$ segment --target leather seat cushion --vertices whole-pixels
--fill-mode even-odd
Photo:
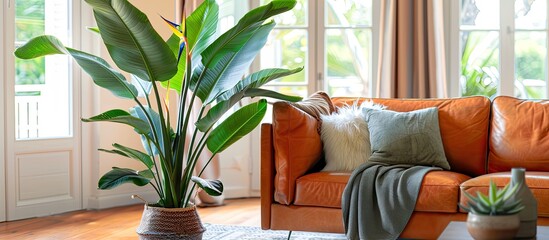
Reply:
[[[544,172],[526,171],[525,177],[526,183],[531,190],[534,196],[537,200],[538,216],[549,217],[549,172]],[[485,195],[488,191],[488,187],[491,179],[495,182],[498,187],[503,187],[510,182],[510,172],[502,172],[498,173],[493,173],[484,175],[468,180],[461,185],[461,191],[466,191],[471,194],[476,194],[477,191],[482,191]],[[461,204],[466,204],[467,200],[464,194],[461,194],[460,201]]]
[[[350,172],[318,172],[314,173],[308,174],[297,179],[296,184],[296,191],[294,204],[296,205],[341,208],[341,200],[342,194],[351,174]]]
[[[471,178],[462,174],[449,171],[432,171],[425,175],[417,202],[416,203],[415,211],[432,212],[446,212],[453,213],[457,212],[457,205],[459,197],[460,184]],[[345,187],[351,174],[338,172],[319,172],[306,175],[297,179],[296,188],[296,192],[294,204],[305,206],[316,206],[336,208],[341,208],[341,197]]]

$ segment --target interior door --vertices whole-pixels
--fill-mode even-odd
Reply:
[[[72,61],[66,56],[58,55],[32,60],[15,60],[12,54],[2,54],[6,56],[5,66],[6,86],[4,90],[6,98],[5,113],[6,122],[5,126],[6,190],[7,220],[12,220],[53,214],[82,209],[80,148],[79,93],[79,81],[74,81],[77,72],[73,71]],[[54,35],[67,45],[72,46],[71,42],[78,42],[72,29],[73,25],[78,26],[71,18],[79,7],[79,1],[61,0],[11,0],[5,11],[5,32],[15,34],[6,34],[5,52],[12,52],[32,37],[42,34]]]

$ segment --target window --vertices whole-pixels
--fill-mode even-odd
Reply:
[[[523,98],[547,98],[549,89],[547,87],[547,37],[548,33],[547,22],[547,0],[515,0],[514,4],[504,4],[498,0],[461,0],[450,4],[462,4],[458,7],[454,5],[451,9],[459,9],[458,19],[453,19],[458,21],[459,55],[459,63],[454,63],[453,66],[459,66],[459,84],[459,92],[460,96],[482,95],[493,97],[497,95],[508,95]]]
[[[68,56],[56,55],[30,60],[15,59],[15,135],[17,140],[42,138],[63,137],[70,137],[72,133],[71,108],[70,104],[71,92],[70,62]],[[22,45],[33,37],[44,34],[54,35],[70,47],[70,1],[66,0],[15,0],[15,32],[14,43],[16,48]]]
[[[371,0],[298,0],[294,9],[275,18],[277,24],[261,53],[259,65],[260,69],[278,67],[291,69],[304,66],[304,70],[300,73],[279,79],[269,83],[270,87],[287,94],[306,96],[317,90],[327,91],[331,96],[371,96],[373,70],[375,66],[372,61],[375,40],[373,36],[377,36],[375,26],[378,18],[374,16],[374,5]],[[261,0],[262,5],[269,1]]]

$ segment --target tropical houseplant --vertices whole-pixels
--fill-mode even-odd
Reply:
[[[210,195],[221,195],[224,185],[218,180],[210,180],[199,178],[205,167],[193,175],[199,156],[207,147],[214,156],[251,131],[260,123],[267,109],[267,101],[262,99],[242,107],[226,117],[221,118],[242,99],[248,97],[267,97],[291,101],[300,101],[300,97],[289,96],[259,87],[270,81],[299,72],[303,68],[293,69],[266,69],[244,76],[255,57],[266,42],[269,34],[275,24],[270,18],[293,8],[296,0],[276,0],[250,11],[232,28],[221,35],[217,33],[218,7],[215,0],[206,0],[187,17],[184,2],[180,24],[165,20],[175,33],[167,40],[163,40],[150,23],[146,15],[126,0],[85,0],[92,8],[98,28],[90,28],[99,34],[116,66],[132,76],[136,81],[129,82],[124,75],[100,57],[65,46],[55,37],[46,35],[36,37],[14,51],[16,56],[23,59],[30,59],[55,54],[66,54],[72,56],[84,71],[90,75],[95,84],[110,91],[115,96],[134,101],[137,105],[129,110],[115,109],[82,120],[86,122],[113,122],[132,126],[143,143],[143,150],[135,149],[115,143],[112,150],[100,149],[102,151],[137,160],[144,164],[142,169],[132,169],[115,167],[100,178],[98,189],[110,189],[125,183],[132,183],[139,186],[152,185],[159,196],[159,201],[151,206],[166,208],[189,208],[196,184]],[[161,86],[178,92],[178,109],[170,109],[158,90]],[[192,105],[201,102],[198,117],[191,115]],[[175,126],[170,126],[170,118],[177,118]],[[146,94],[141,99],[138,95],[138,88]]]
[[[461,208],[468,212],[467,227],[470,234],[476,239],[512,239],[518,231],[520,223],[520,219],[518,214],[524,207],[520,199],[512,198],[516,192],[519,185],[517,184],[511,187],[511,183],[507,184],[504,188],[498,189],[495,183],[491,179],[487,195],[477,191],[476,197],[464,191],[463,192],[468,200],[467,206],[459,204]]]

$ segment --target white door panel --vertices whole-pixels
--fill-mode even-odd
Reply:
[[[3,45],[4,57],[4,86],[3,93],[5,97],[3,123],[5,170],[5,186],[5,202],[0,208],[4,208],[6,221],[49,215],[82,209],[81,176],[81,157],[80,102],[80,91],[79,70],[74,70],[70,59],[64,56],[51,57],[41,61],[16,61],[13,56],[14,46],[19,46],[28,40],[29,36],[36,36],[41,30],[27,30],[43,23],[45,33],[57,36],[64,44],[80,47],[70,42],[79,43],[78,33],[67,29],[80,27],[80,22],[71,20],[69,9],[72,9],[72,16],[79,17],[80,2],[65,0],[44,0],[41,6],[39,1],[32,6],[24,0],[11,0],[10,5],[3,8],[4,31],[14,33],[5,36]],[[0,181],[0,191],[3,186]],[[32,15],[25,15],[27,11]]]
[[[63,139],[67,144],[64,149],[52,150],[42,152],[34,150],[28,143],[24,144],[16,143],[16,145],[24,145],[13,148],[20,150],[16,152],[8,148],[8,156],[13,156],[13,158],[8,158],[7,187],[8,196],[7,201],[8,208],[7,220],[13,220],[48,215],[81,209],[80,161],[76,150],[79,148],[71,144],[69,140]],[[27,148],[30,152],[21,151],[20,148]],[[33,144],[40,145],[40,141],[32,141]],[[44,142],[55,141],[56,140],[44,140]],[[52,145],[44,143],[43,145]]]

